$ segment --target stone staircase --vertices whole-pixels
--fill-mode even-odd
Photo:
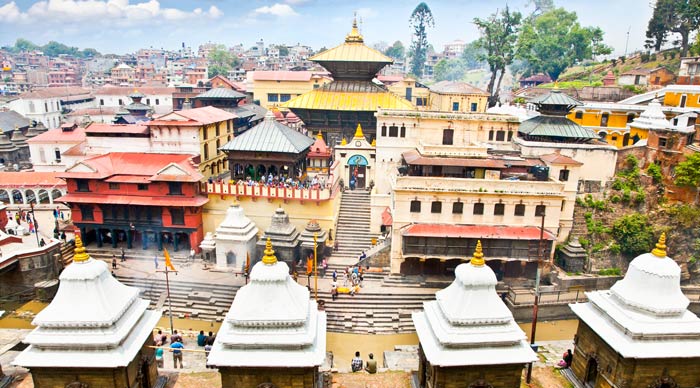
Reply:
[[[346,190],[342,195],[335,239],[338,244],[338,250],[333,252],[331,257],[330,262],[337,263],[345,265],[354,264],[362,251],[371,247],[371,239],[377,236],[370,234],[370,192],[363,190]]]
[[[153,249],[146,250],[138,249],[125,249],[125,256],[127,260],[141,260],[153,262],[154,256],[158,255],[158,261],[162,264],[164,260],[164,252]],[[115,248],[104,246],[100,248],[93,246],[88,247],[91,256],[96,259],[111,261],[114,254],[119,261],[121,257],[121,248]],[[180,250],[179,252],[175,252],[168,250],[170,256],[173,264],[182,264],[188,262],[189,250]]]
[[[74,241],[69,241],[71,242],[66,242],[61,244],[61,256],[63,264],[64,267],[72,263],[74,254],[75,246]]]
[[[174,317],[184,318],[188,316],[194,319],[222,322],[231,305],[239,286],[220,284],[205,284],[198,282],[177,281],[173,275],[170,279],[170,288],[172,308]],[[166,283],[163,275],[157,278],[138,278],[127,276],[117,276],[118,280],[127,285],[136,287],[141,290],[141,296],[151,302],[150,308],[162,308],[166,317],[168,306],[166,298]]]
[[[578,237],[587,236],[588,232],[585,216],[586,211],[588,211],[584,207],[577,204],[575,206],[573,218],[573,223],[572,227],[571,236],[580,236]]]

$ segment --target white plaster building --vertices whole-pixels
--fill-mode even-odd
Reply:
[[[216,245],[216,267],[222,269],[242,269],[245,264],[248,257],[252,258],[255,255],[258,229],[252,221],[244,214],[244,210],[236,200],[227,210],[225,218],[217,228],[214,238]]]
[[[173,104],[172,95],[176,90],[175,88],[161,87],[127,87],[105,86],[94,91],[95,103],[96,107],[111,108],[121,108],[131,103],[131,99],[128,96],[136,90],[145,96],[140,101],[154,109],[155,114],[165,114],[173,111]]]

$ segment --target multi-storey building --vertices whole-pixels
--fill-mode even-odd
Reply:
[[[173,95],[176,91],[176,88],[160,87],[138,87],[137,91],[144,95],[141,102],[153,108],[155,114],[164,114],[173,110]],[[93,91],[97,107],[118,109],[123,107],[131,102],[129,95],[134,93],[135,87],[130,87],[105,86]]]
[[[268,109],[279,106],[305,93],[320,87],[331,81],[331,79],[323,73],[318,73],[310,71],[254,71],[248,73],[248,82],[252,83],[253,95],[253,99],[258,102],[262,106]]]

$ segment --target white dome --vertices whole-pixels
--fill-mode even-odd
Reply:
[[[653,99],[649,104],[647,109],[641,113],[639,117],[633,120],[631,127],[649,129],[665,129],[669,128],[670,124],[662,110],[660,102],[656,99]]]

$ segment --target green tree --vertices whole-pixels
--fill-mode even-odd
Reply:
[[[35,50],[40,49],[40,47],[32,42],[26,39],[20,38],[18,38],[15,43],[13,51],[18,52],[27,51],[31,51]]]
[[[484,54],[485,56],[485,50],[478,45],[477,41],[474,41],[467,44],[461,56],[462,61],[467,69],[478,69],[483,67],[487,63],[482,59],[481,59]]]
[[[515,58],[517,46],[517,38],[521,23],[522,15],[518,12],[511,12],[507,6],[499,13],[494,13],[486,19],[474,18],[474,23],[480,31],[481,36],[476,42],[477,47],[482,48],[485,52],[478,58],[488,63],[491,74],[487,89],[490,94],[489,102],[489,106],[494,106],[498,101],[500,86],[506,70],[506,66],[510,65]]]
[[[611,233],[621,248],[621,252],[631,255],[638,255],[649,251],[654,243],[654,236],[653,229],[648,220],[647,216],[639,213],[633,213],[616,220],[613,224]]]
[[[692,187],[696,193],[695,203],[697,204],[700,193],[700,154],[695,153],[688,156],[685,161],[678,163],[675,169],[675,185],[681,186]]]
[[[438,62],[434,67],[433,72],[434,77],[436,81],[441,81],[445,80],[452,81],[457,81],[463,79],[466,68],[462,60],[456,58],[454,59],[443,59]]]
[[[76,47],[71,47],[59,42],[54,41],[50,41],[45,45],[41,47],[44,54],[50,57],[56,57],[62,54],[65,54],[73,56],[79,56],[79,49]]]
[[[527,62],[526,73],[532,73],[545,72],[554,80],[568,67],[581,61],[599,55],[609,54],[611,51],[610,47],[602,43],[604,31],[597,27],[583,27],[579,24],[576,12],[568,12],[562,8],[557,8],[542,14],[536,18],[530,18],[524,23],[518,41],[518,56]]]
[[[280,57],[287,57],[289,54],[289,49],[287,46],[283,45],[278,45],[277,48],[278,48]]]
[[[532,17],[536,17],[555,8],[554,1],[552,0],[527,0],[526,7],[531,5],[534,6],[534,9],[530,16]]]
[[[226,76],[230,70],[239,65],[239,59],[228,51],[224,45],[217,45],[214,49],[210,51],[208,57],[209,65],[208,70],[210,78],[219,75]]]
[[[405,48],[401,41],[398,40],[393,43],[393,45],[389,47],[385,50],[384,54],[392,58],[397,59],[403,59],[405,55]]]
[[[428,48],[427,34],[426,29],[434,26],[434,19],[431,11],[425,2],[420,2],[413,11],[409,19],[409,25],[414,29],[414,38],[411,47],[411,55],[412,59],[411,64],[411,72],[419,77],[423,75],[423,67],[426,60]]]
[[[669,34],[678,34],[680,37],[679,42],[681,50],[680,56],[686,56],[688,52],[690,39],[690,35],[695,32],[700,28],[700,0],[657,0],[646,32],[646,43],[647,47],[652,48],[653,47],[657,52],[666,41]]]

